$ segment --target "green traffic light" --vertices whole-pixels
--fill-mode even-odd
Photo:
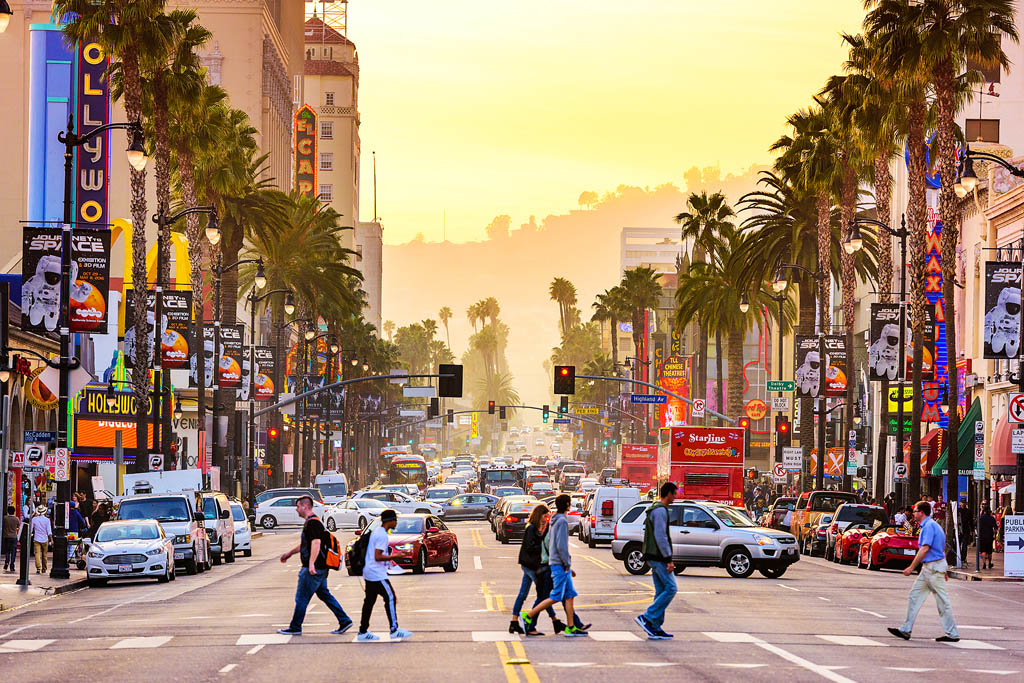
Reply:
[[[389,440],[386,445],[389,446],[393,445],[392,444]]]
[[[411,445],[413,444],[413,439],[409,439],[408,444]]]

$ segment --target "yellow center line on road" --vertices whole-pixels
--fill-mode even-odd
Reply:
[[[653,593],[655,591],[653,587],[647,584],[637,581],[632,581],[631,579],[630,583],[637,586],[641,587]]]
[[[588,555],[579,555],[592,563],[601,568],[612,570],[614,570],[614,567],[602,561]]]
[[[493,597],[488,586],[488,582],[481,582],[481,591],[484,597],[485,607],[488,612],[494,611]]]
[[[505,673],[508,683],[520,683],[514,666],[508,662],[510,662],[508,649],[503,641],[496,641],[495,645],[497,649],[501,665]]]
[[[470,529],[473,546],[481,548],[485,547],[481,536],[479,530],[475,529]]]
[[[495,605],[496,603],[496,609],[499,613],[503,613],[507,611],[505,604],[501,595],[494,595]]]
[[[539,678],[536,672],[526,654],[525,648],[521,641],[512,641],[511,646],[517,658],[518,664],[527,683],[539,683]]]

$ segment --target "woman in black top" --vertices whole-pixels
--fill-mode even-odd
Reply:
[[[983,506],[978,522],[979,535],[978,536],[978,550],[981,560],[981,568],[993,568],[992,559],[993,545],[997,528],[996,521],[987,504]]]
[[[531,512],[520,550],[518,560],[523,572],[521,586],[513,607],[513,615],[509,628],[509,633],[523,633],[518,618],[532,584],[537,586],[538,597],[534,605],[541,601],[541,578],[538,573],[548,569],[542,555],[542,544],[548,520],[549,509],[544,504],[539,504]],[[553,608],[549,607],[547,611],[552,620],[556,633],[560,633],[565,628],[564,623],[557,619]],[[544,635],[533,630],[529,635]]]

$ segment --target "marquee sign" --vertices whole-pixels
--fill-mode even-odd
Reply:
[[[106,130],[75,150],[75,220],[79,223],[89,223],[101,226],[107,224],[110,132]],[[76,121],[79,134],[84,134],[110,122],[110,100],[109,83],[106,73],[109,62],[98,42],[88,42],[78,46],[75,63]]]
[[[295,119],[295,188],[299,194],[313,197],[317,196],[316,173],[317,129],[317,113],[308,105],[304,105],[296,112]]]

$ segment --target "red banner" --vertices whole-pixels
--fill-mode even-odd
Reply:
[[[671,465],[691,464],[744,465],[744,430],[740,428],[720,428],[682,427],[672,429],[671,456]]]

